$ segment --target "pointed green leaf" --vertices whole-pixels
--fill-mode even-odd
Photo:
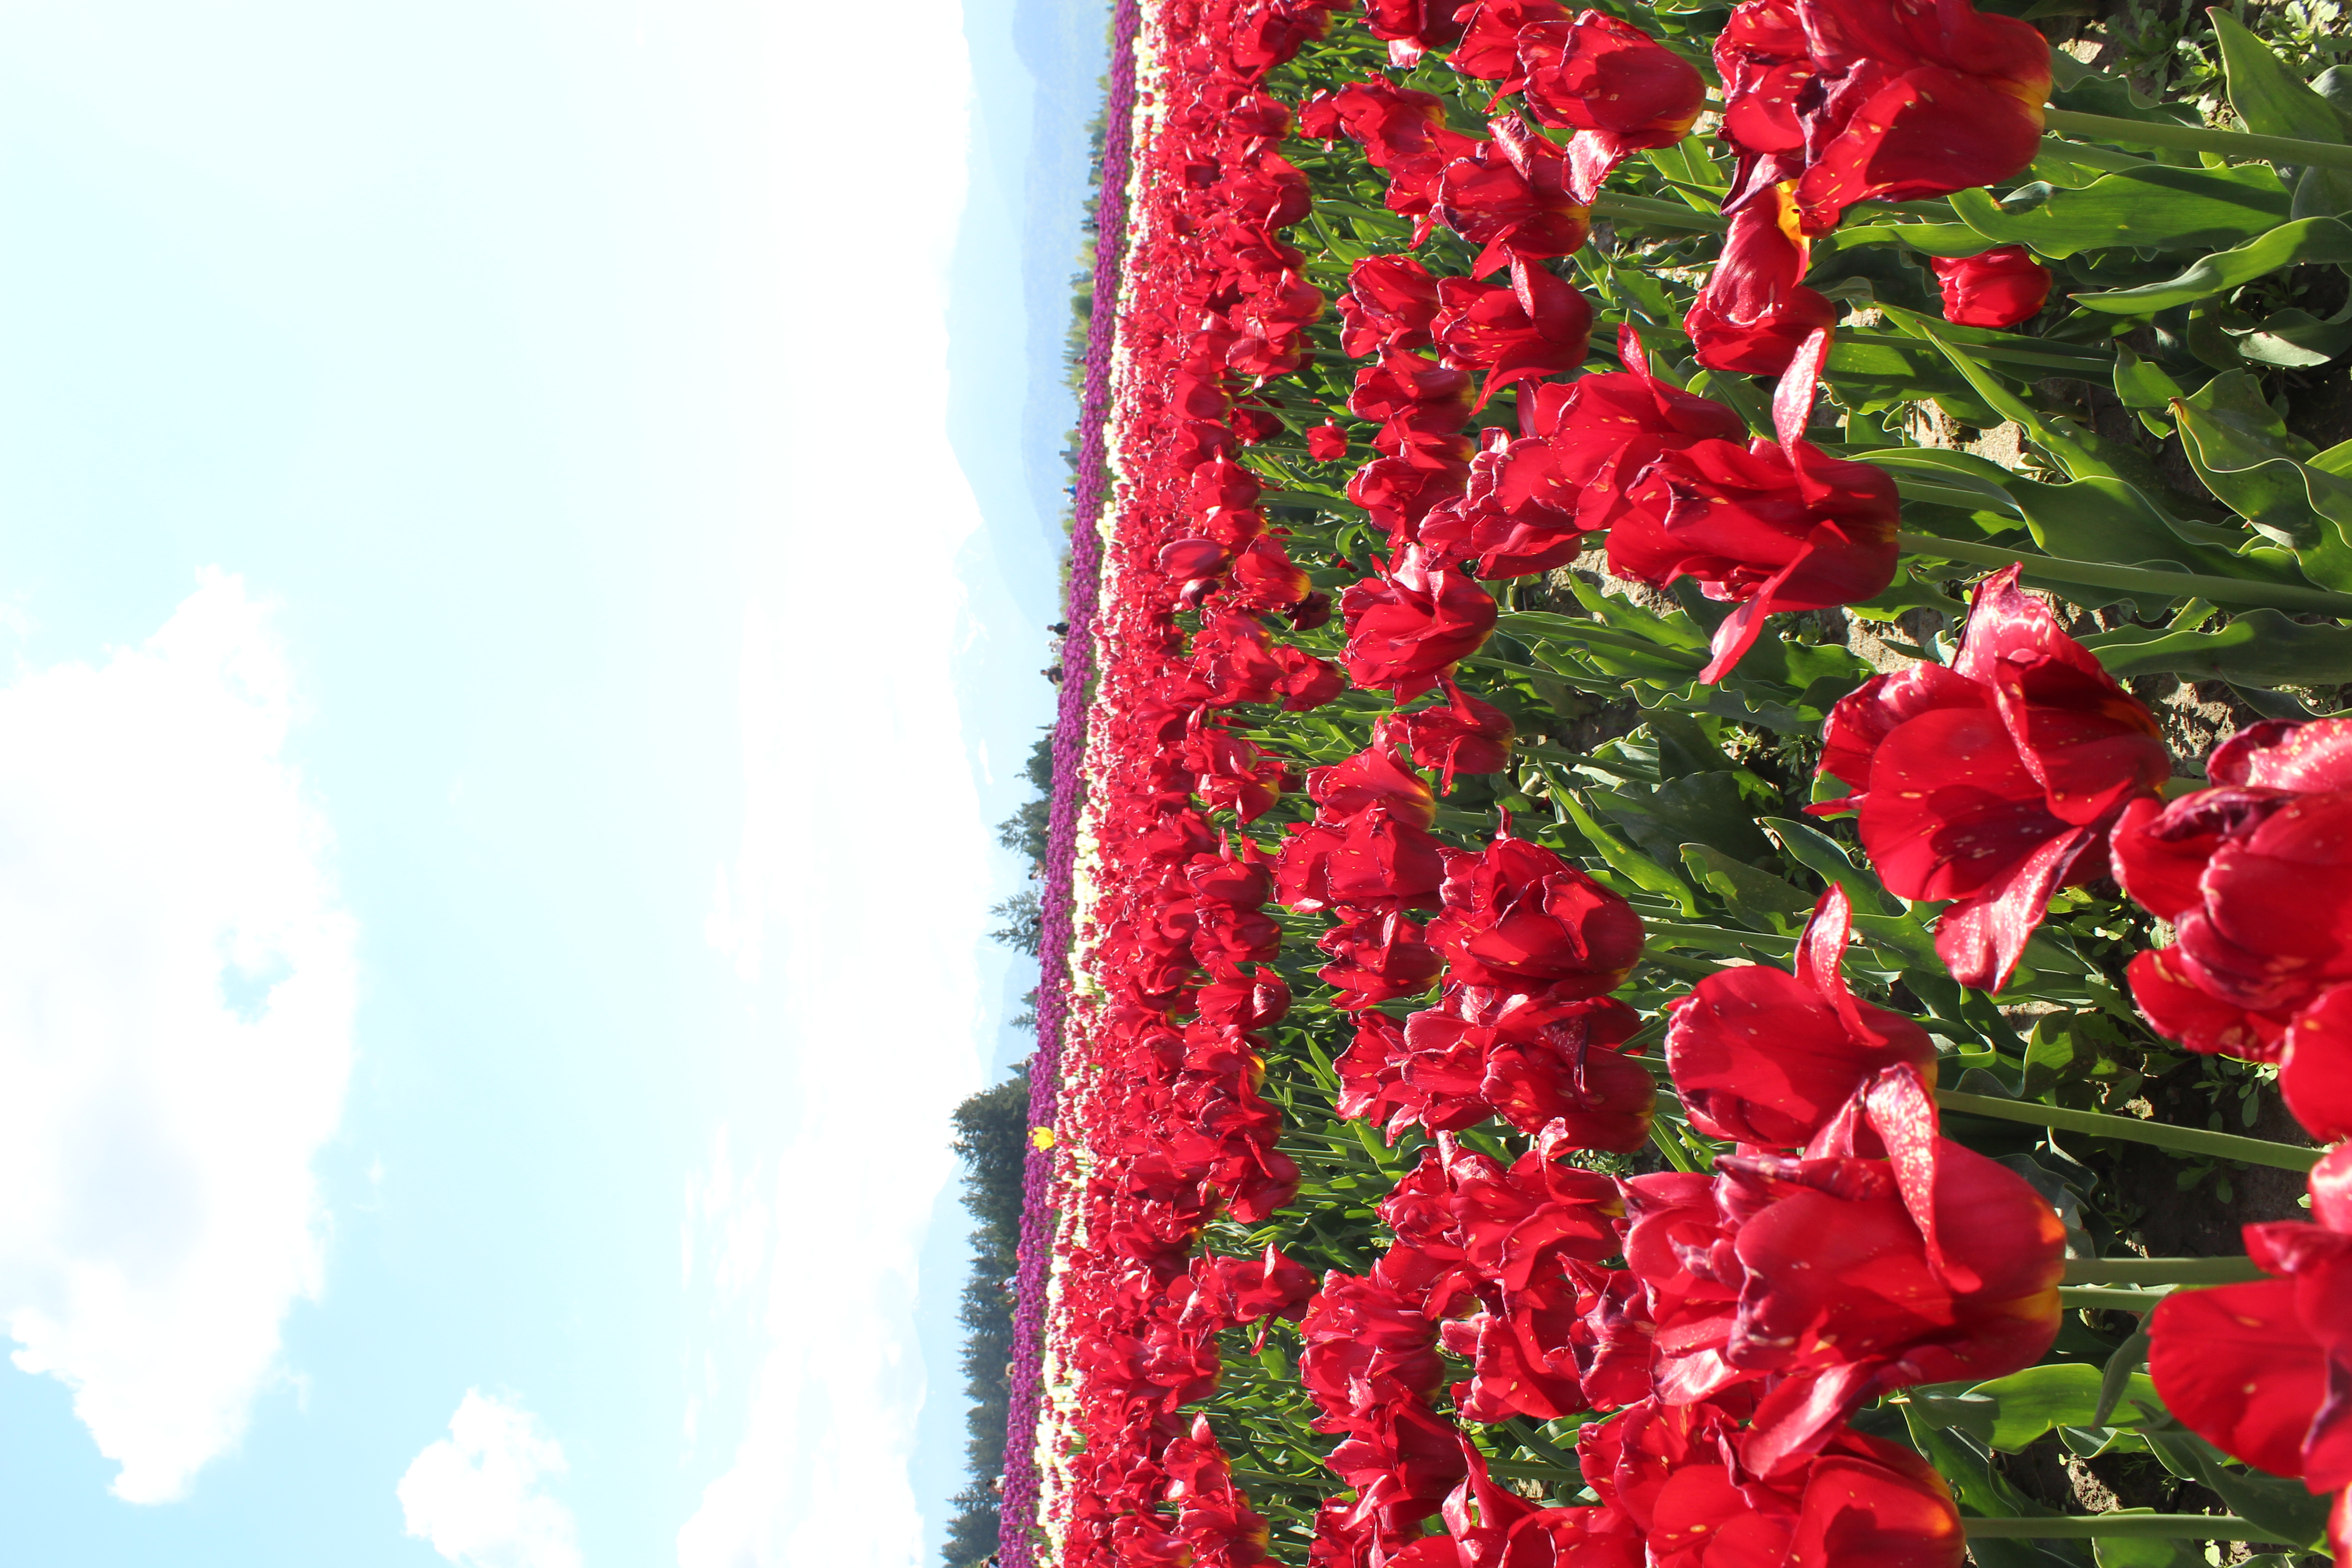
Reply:
[[[2106,314],[2147,315],[2211,296],[2292,265],[2313,262],[2352,263],[2352,227],[2335,216],[2320,216],[2288,222],[2245,244],[2201,258],[2175,279],[2137,288],[2071,296],[2077,305]]]
[[[2224,169],[2186,168],[2152,163],[2106,175],[2076,191],[2029,184],[1999,204],[1984,190],[1966,190],[1952,196],[1952,206],[1968,226],[1995,243],[2023,243],[2042,256],[2064,258],[2086,250],[2118,247],[2186,252],[2237,245],[2273,229],[2292,216],[2292,195],[2274,170],[2261,163]]]

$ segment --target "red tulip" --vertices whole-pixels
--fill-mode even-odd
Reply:
[[[1627,1530],[1622,1518],[1595,1508],[1540,1508],[1492,1482],[1481,1452],[1465,1438],[1460,1443],[1466,1474],[1441,1509],[1448,1532],[1425,1536],[1387,1560],[1388,1568],[1643,1568],[1641,1539]]]
[[[2168,1410],[2215,1447],[2273,1475],[2301,1478],[2313,1494],[2337,1493],[2327,1528],[2331,1550],[2340,1562],[2352,1551],[2352,1407],[2342,1393],[2352,1379],[2352,1148],[2338,1148],[2319,1163],[2309,1177],[2313,1222],[2286,1221],[2244,1226],[2248,1255],[2272,1279],[2169,1294],[2150,1316],[2148,1369]]]
[[[1764,185],[1792,178],[1805,233],[1816,236],[1834,227],[1847,205],[1862,200],[1917,201],[2000,182],[2021,171],[2037,153],[2051,81],[2048,44],[2029,23],[1979,13],[1962,0],[1749,0],[1737,9],[1714,50],[1726,93],[1725,132],[1750,164],[1733,205]]]
[[[1307,432],[1306,440],[1309,457],[1319,462],[1339,461],[1347,455],[1349,445],[1345,431],[1335,421],[1328,420]]]
[[[1847,1430],[1789,1473],[1760,1483],[1738,1475],[1719,1458],[1697,1458],[1671,1471],[1654,1497],[1648,1546],[1652,1568],[1715,1568],[1718,1565],[1803,1565],[1807,1568],[1959,1568],[1969,1558],[1960,1514],[1943,1477],[1915,1451]]]
[[[1853,795],[1815,810],[1859,809],[1861,836],[1887,887],[1906,899],[1958,900],[1937,923],[1937,949],[1956,980],[1990,993],[2005,984],[2053,891],[2105,875],[2106,831],[2133,799],[2153,797],[2171,767],[2154,717],[2057,625],[2042,601],[2019,588],[2013,566],[1979,584],[1960,652],[1951,668],[1925,663],[1873,680],[1838,703],[1828,722],[1822,769],[1853,786]]]
[[[1548,849],[1504,833],[1480,853],[1449,852],[1440,914],[1430,925],[1430,941],[1446,954],[1455,983],[1549,1001],[1572,1001],[1608,993],[1624,981],[1639,958],[1643,938],[1641,920],[1625,901]]]
[[[1360,1011],[1391,1000],[1424,992],[1435,982],[1444,966],[1442,956],[1421,940],[1423,929],[1395,908],[1382,912],[1358,912],[1318,939],[1317,947],[1335,960],[1317,971],[1318,977],[1339,993],[1331,1004],[1346,1011]]]
[[[1570,255],[1582,246],[1589,233],[1589,205],[1571,196],[1566,157],[1554,144],[1513,114],[1490,121],[1490,139],[1444,168],[1433,216],[1468,242],[1484,247],[1472,267],[1473,277],[1483,277],[1517,257],[1534,261]]]
[[[1399,818],[1424,829],[1435,820],[1435,796],[1427,783],[1392,747],[1376,742],[1338,763],[1308,771],[1305,783],[1308,795],[1318,807],[1318,820],[1346,821],[1376,803],[1387,805]]]
[[[1684,320],[1697,362],[1712,369],[1746,374],[1781,374],[1813,331],[1834,326],[1838,311],[1827,298],[1801,284],[1809,261],[1810,244],[1798,226],[1794,204],[1786,186],[1774,186],[1735,211],[1717,264]]]
[[[1996,247],[1977,256],[1956,259],[1930,258],[1930,265],[1939,282],[1946,318],[1958,324],[2003,330],[2036,316],[2045,303],[2053,279],[2050,271],[2033,259],[2022,245]]]
[[[1248,542],[1236,554],[1233,566],[1234,590],[1229,602],[1238,608],[1279,612],[1299,603],[1310,589],[1310,578],[1293,562],[1279,540],[1262,535]]]
[[[1457,72],[1471,79],[1506,83],[1500,92],[1517,90],[1507,79],[1517,73],[1520,34],[1527,28],[1538,24],[1565,21],[1568,12],[1554,0],[1473,0],[1455,13],[1465,26],[1463,38],[1448,57],[1448,64]]]
[[[1850,905],[1843,889],[1833,885],[1822,898],[1799,945],[1795,975],[1761,964],[1717,971],[1673,1005],[1665,1046],[1669,1068],[1692,1124],[1711,1138],[1755,1145],[1788,1147],[1807,1144],[1853,1096],[1885,1068],[1906,1062],[1933,1088],[1937,1053],[1933,1040],[1912,1020],[1852,996],[1840,968],[1850,924]]]
[[[1507,764],[1516,728],[1507,714],[1450,682],[1444,683],[1447,702],[1381,721],[1375,725],[1376,737],[1384,733],[1397,736],[1417,765],[1442,771],[1441,788],[1449,790],[1454,773],[1499,773]]]
[[[1338,308],[1342,321],[1341,348],[1349,357],[1361,357],[1389,350],[1409,350],[1428,346],[1432,341],[1431,327],[1439,308],[1438,284],[1421,262],[1408,255],[1374,255],[1358,260],[1350,269],[1349,292],[1339,298]]]
[[[1353,584],[1341,596],[1341,608],[1349,635],[1344,658],[1351,679],[1360,688],[1391,689],[1401,701],[1432,689],[1457,660],[1475,651],[1493,631],[1498,611],[1495,601],[1457,568],[1428,557],[1419,546],[1412,546],[1377,577]]]
[[[2322,719],[2308,723],[2267,721],[2231,737],[2208,760],[2210,787],[2168,803],[2133,801],[2116,822],[2112,840],[2116,873],[2133,898],[2175,927],[2177,945],[2138,955],[2129,971],[2136,998],[2156,1029],[2190,1047],[2259,1060],[2282,1060],[2295,1017],[2352,978],[2352,902],[2340,890],[2338,837],[2352,816],[2352,721]],[[2301,1067],[2282,1067],[2281,1082],[2332,1125],[2315,1062],[2334,1062],[2335,1005],[2299,1035]]]
[[[1224,546],[1213,540],[1195,538],[1184,538],[1171,542],[1159,552],[1157,564],[1164,575],[1178,581],[1213,577],[1223,573],[1231,563],[1231,554]]]
[[[1412,68],[1429,49],[1444,47],[1462,37],[1463,27],[1454,18],[1454,0],[1363,0],[1366,28],[1374,37],[1388,41],[1390,65],[1401,68]]]
[[[1769,1479],[1816,1450],[1855,1408],[1879,1392],[1921,1383],[1990,1379],[2037,1363],[2057,1332],[2064,1231],[2052,1207],[2018,1175],[1965,1148],[1933,1137],[1931,1101],[1916,1090],[1916,1119],[1909,1124],[1874,1102],[1868,1121],[1802,1157],[1725,1156],[1715,1184],[1716,1234],[1682,1242],[1668,1276],[1690,1280],[1654,1297],[1662,1391],[1669,1400],[1692,1401],[1742,1380],[1774,1375],[1741,1447],[1742,1464]],[[1643,1228],[1675,1222],[1672,1212],[1638,1217],[1627,1242],[1629,1262],[1642,1274],[1655,1251]],[[1835,1152],[1874,1131],[1896,1156],[1889,1161]],[[1715,1306],[1729,1291],[1737,1307]]]
[[[1343,134],[1361,144],[1370,163],[1391,177],[1385,201],[1390,210],[1421,220],[1415,244],[1424,237],[1444,169],[1478,144],[1472,139],[1445,126],[1444,103],[1434,94],[1399,88],[1383,77],[1374,77],[1310,99],[1299,108],[1299,132],[1303,136],[1326,141]]]
[[[1869,464],[1831,458],[1801,437],[1820,363],[1827,353],[1828,333],[1816,332],[1790,364],[1774,401],[1780,444],[1759,440],[1744,448],[1727,440],[1703,441],[1666,450],[1650,471],[1649,481],[1662,487],[1668,500],[1663,515],[1630,505],[1609,536],[1611,570],[1660,586],[1684,575],[1696,579],[1709,596],[1737,604],[1714,634],[1711,660],[1698,679],[1714,683],[1731,669],[1760,634],[1765,616],[1777,612],[1822,608],[1870,598],[1885,590],[1896,567],[1898,502],[1891,477]]]
[[[1410,534],[1431,511],[1459,494],[1471,470],[1466,464],[1423,453],[1411,458],[1383,457],[1368,463],[1351,478],[1346,490],[1349,500],[1368,512],[1375,523],[1389,531],[1392,537]]]
[[[1680,142],[1696,121],[1706,95],[1706,82],[1692,66],[1643,32],[1599,11],[1587,9],[1571,22],[1563,17],[1535,22],[1517,35],[1517,70],[1504,90],[1522,89],[1529,114],[1540,124],[1576,131],[1568,149],[1571,195],[1589,206],[1611,170],[1633,151],[1671,146]]]
[[[1516,383],[1569,373],[1584,363],[1593,312],[1581,292],[1544,268],[1515,256],[1508,288],[1450,277],[1437,281],[1441,305],[1433,326],[1435,344],[1449,364],[1488,372],[1473,409],[1474,413],[1496,393]]]

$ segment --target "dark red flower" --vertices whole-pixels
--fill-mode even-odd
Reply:
[[[1801,436],[1820,363],[1828,351],[1826,332],[1816,332],[1790,365],[1774,402],[1781,441],[1757,440],[1746,448],[1726,439],[1699,442],[1665,451],[1649,470],[1648,483],[1662,487],[1667,501],[1662,516],[1644,507],[1629,507],[1609,536],[1611,570],[1660,586],[1684,575],[1697,579],[1707,596],[1738,605],[1715,630],[1711,660],[1698,679],[1719,681],[1751,647],[1770,613],[1822,608],[1868,599],[1885,590],[1896,568],[1898,502],[1892,478],[1871,464],[1831,458]]]
[[[1818,1449],[1856,1407],[1879,1392],[1921,1383],[1990,1379],[2035,1363],[2057,1332],[2064,1230],[2046,1200],[2006,1167],[1935,1136],[1933,1102],[1907,1068],[1885,1073],[1867,1094],[1867,1116],[1841,1118],[1803,1158],[1745,1154],[1718,1160],[1712,1228],[1687,1204],[1640,1214],[1626,1241],[1628,1263],[1648,1282],[1664,1267],[1650,1305],[1658,1331],[1660,1391],[1671,1402],[1691,1403],[1746,1379],[1773,1377],[1740,1449],[1743,1465],[1768,1479]],[[1882,1139],[1891,1160],[1851,1152]]]
[[[1416,765],[1442,771],[1441,787],[1448,789],[1455,773],[1498,773],[1507,765],[1516,727],[1507,713],[1445,681],[1447,702],[1379,721],[1375,731],[1397,735]]]
[[[1621,331],[1621,353],[1629,368],[1524,390],[1519,404],[1521,435],[1517,440],[1490,429],[1487,448],[1474,458],[1451,549],[1475,559],[1480,574],[1490,578],[1539,572],[1574,558],[1587,535],[1610,528],[1635,510],[1662,521],[1670,496],[1648,473],[1662,453],[1708,439],[1744,440],[1747,427],[1730,409],[1650,377],[1639,341],[1629,329]]]
[[[1335,664],[1308,654],[1292,644],[1276,644],[1270,650],[1270,657],[1284,670],[1276,689],[1286,711],[1307,711],[1330,701],[1347,689],[1346,674]]]
[[[1462,37],[1462,25],[1454,19],[1455,0],[1363,0],[1366,28],[1373,37],[1388,42],[1390,65],[1402,68],[1413,67],[1429,49],[1444,47]]]
[[[1246,823],[1263,815],[1281,795],[1282,761],[1246,739],[1223,728],[1202,723],[1198,715],[1180,753],[1182,763],[1197,775],[1196,791],[1213,809],[1232,809]]]
[[[1822,898],[1800,943],[1795,974],[1760,964],[1717,971],[1673,1005],[1665,1045],[1669,1068],[1692,1124],[1711,1138],[1763,1146],[1791,1147],[1808,1143],[1854,1094],[1885,1068],[1908,1062],[1933,1087],[1937,1048],[1926,1032],[1914,1021],[1852,996],[1840,963],[1849,933],[1850,906],[1843,888],[1833,885]]]
[[[1750,163],[1733,204],[1768,184],[1792,179],[1805,233],[1825,234],[1853,202],[1921,200],[2002,181],[2023,170],[2037,153],[2051,83],[2048,44],[2029,23],[1981,14],[1961,0],[1749,0],[1736,9],[1714,52],[1726,91],[1725,132]]]
[[[2338,1148],[2320,1162],[2309,1177],[2313,1220],[2250,1225],[2243,1228],[2248,1255],[2272,1279],[2171,1293],[2149,1318],[2148,1371],[2168,1412],[2221,1450],[2274,1475],[2302,1479],[2313,1494],[2337,1493],[2327,1528],[2331,1550],[2340,1562],[2352,1552],[2352,1405],[2343,1392],[2352,1384],[2352,1148]]]
[[[1797,227],[1795,206],[1785,187],[1770,187],[1734,213],[1718,261],[1683,323],[1698,363],[1712,369],[1746,374],[1781,374],[1812,332],[1834,326],[1838,311],[1826,297],[1801,284],[1809,261],[1810,243]]]
[[[1231,563],[1231,552],[1216,541],[1199,538],[1183,538],[1163,546],[1157,558],[1158,568],[1170,578],[1179,581],[1211,578],[1222,574]]]
[[[1441,1509],[1447,1532],[1425,1536],[1387,1560],[1387,1568],[1643,1568],[1643,1542],[1621,1517],[1593,1507],[1542,1508],[1492,1482],[1482,1453],[1465,1436],[1460,1441],[1466,1475]]]
[[[1476,79],[1504,82],[1502,92],[1516,90],[1507,80],[1518,71],[1519,36],[1529,26],[1564,20],[1569,13],[1555,0],[1472,0],[1456,13],[1465,28],[1462,40],[1449,55],[1447,63],[1460,74]]]
[[[1312,586],[1307,573],[1293,562],[1279,539],[1262,535],[1249,541],[1236,554],[1233,563],[1234,592],[1229,602],[1238,608],[1264,611],[1283,611],[1300,602]]]
[[[1564,16],[1534,22],[1517,36],[1517,71],[1504,89],[1522,91],[1529,114],[1540,124],[1576,131],[1568,149],[1571,195],[1589,206],[1611,170],[1633,151],[1671,146],[1680,142],[1696,121],[1706,95],[1706,81],[1691,65],[1638,28],[1590,8],[1570,22]]]
[[[1297,1322],[1316,1291],[1317,1282],[1311,1272],[1269,1243],[1260,1258],[1205,1256],[1193,1261],[1190,1270],[1202,1310],[1222,1323],[1247,1323],[1276,1317]]]
[[[1429,557],[1419,546],[1411,546],[1377,577],[1352,584],[1340,598],[1348,636],[1344,658],[1351,680],[1360,688],[1390,689],[1402,701],[1431,689],[1458,660],[1481,647],[1494,628],[1498,612],[1496,602],[1456,567]]]
[[[1862,839],[1887,887],[1906,900],[1957,900],[1937,923],[1937,949],[1956,980],[1990,993],[2005,984],[2054,890],[2105,874],[2107,829],[2134,798],[2153,797],[2172,766],[2153,716],[2057,625],[2042,601],[2019,588],[2013,566],[1979,584],[1958,657],[1950,668],[1924,662],[1874,679],[1838,703],[1826,726],[1822,771],[1849,784],[1854,793],[1816,810],[1858,809]]]
[[[1442,458],[1381,457],[1365,465],[1349,480],[1347,496],[1393,538],[1401,534],[1409,538],[1428,513],[1459,495],[1470,471],[1466,464]]]
[[[1623,900],[1542,847],[1504,833],[1480,853],[1448,852],[1441,914],[1431,923],[1430,939],[1447,957],[1454,983],[1555,1002],[1598,996],[1622,984],[1638,960],[1643,939],[1641,919]]]
[[[1846,1430],[1787,1473],[1760,1483],[1738,1474],[1719,1458],[1696,1458],[1670,1471],[1654,1497],[1648,1546],[1651,1568],[1715,1568],[1718,1565],[1804,1564],[1808,1568],[1959,1568],[1969,1558],[1961,1518],[1948,1485],[1935,1468],[1911,1449]]]
[[[2352,977],[2352,901],[2343,895],[2338,839],[2352,817],[2352,722],[2331,719],[2301,723],[2273,720],[2256,724],[2225,741],[2207,762],[2210,786],[2169,803],[2134,801],[2116,822],[2112,841],[2116,874],[2136,900],[2176,927],[2176,945],[2137,956],[2130,970],[2136,999],[2158,1031],[2193,1048],[2259,1060],[2281,1059],[2294,1016]],[[2304,1037],[2321,1055],[2331,1026],[2324,1020]],[[2300,1083],[2310,1078],[2308,1064],[2293,1074]],[[2315,1085],[2302,1091],[2317,1105]]]
[[[1566,374],[1584,363],[1593,312],[1581,292],[1541,267],[1514,256],[1508,288],[1450,276],[1437,281],[1441,306],[1433,321],[1434,343],[1450,364],[1487,371],[1473,412],[1498,392],[1517,382]]]
[[[1269,1027],[1286,1016],[1291,997],[1286,984],[1277,975],[1261,969],[1254,977],[1236,976],[1214,980],[1200,988],[1194,998],[1201,1018],[1219,1028],[1235,1034],[1244,1034]]]
[[[1490,139],[1444,168],[1433,216],[1468,242],[1484,247],[1473,265],[1472,276],[1483,277],[1517,256],[1532,260],[1568,256],[1582,246],[1589,233],[1589,205],[1572,197],[1566,157],[1557,146],[1513,114],[1490,121]]]
[[[1432,341],[1430,329],[1439,308],[1438,283],[1418,259],[1404,255],[1374,255],[1358,260],[1350,269],[1349,292],[1339,299],[1342,351],[1352,357],[1361,357],[1388,350],[1408,350],[1429,346]]]
[[[1360,418],[1381,422],[1373,445],[1391,457],[1412,453],[1434,455],[1440,461],[1467,456],[1468,445],[1458,434],[1471,414],[1470,377],[1465,371],[1403,350],[1385,349],[1377,362],[1359,371],[1348,407]]]
[[[1930,258],[1930,265],[1939,282],[1946,319],[1958,324],[1992,329],[2006,329],[2037,315],[2047,300],[2053,280],[2051,271],[2034,260],[2024,246],[2012,244],[1964,258]]]
[[[1475,140],[1445,126],[1444,103],[1434,94],[1400,88],[1378,75],[1328,93],[1318,93],[1300,106],[1300,134],[1325,141],[1343,134],[1361,144],[1370,163],[1391,177],[1384,202],[1391,210],[1422,221],[1414,242],[1426,237],[1426,226],[1444,167],[1476,146]]]
[[[1434,823],[1435,796],[1425,780],[1391,747],[1376,743],[1337,763],[1309,771],[1305,779],[1307,794],[1318,808],[1318,820],[1345,821],[1375,804],[1387,805],[1400,818],[1423,829]]]
[[[1336,461],[1345,458],[1349,445],[1345,432],[1335,421],[1328,420],[1307,431],[1305,437],[1309,457],[1319,462]]]
[[[1350,1011],[1360,1011],[1391,1000],[1424,992],[1435,982],[1444,964],[1437,952],[1421,940],[1423,929],[1395,908],[1386,911],[1356,913],[1319,937],[1316,946],[1335,960],[1318,970],[1318,976],[1339,993],[1331,1005]]]

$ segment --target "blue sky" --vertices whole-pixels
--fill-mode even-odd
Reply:
[[[887,70],[835,7],[694,0],[412,0],[407,4],[0,4],[0,1312],[17,1366],[0,1370],[0,1554],[15,1566],[900,1563],[928,1558],[962,1441],[950,1316],[963,1261],[941,1119],[1022,1048],[1001,1026],[1030,978],[981,935],[1022,869],[992,843],[1040,721],[1066,406],[1058,358],[1103,19],[1099,8],[984,0],[894,10]]]

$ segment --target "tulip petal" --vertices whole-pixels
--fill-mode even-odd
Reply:
[[[2168,1410],[2199,1434],[2233,1457],[2275,1475],[2293,1477],[2304,1474],[2303,1442],[2326,1396],[2326,1360],[2296,1315],[2294,1286],[2287,1280],[2264,1281],[2174,1292],[2158,1304],[2150,1319],[2149,1373]]]

